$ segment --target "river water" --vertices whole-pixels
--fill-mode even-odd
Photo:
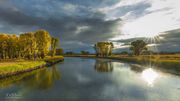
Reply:
[[[57,64],[51,67],[46,68],[35,71],[14,77],[13,77],[0,81],[0,101],[180,101],[180,76],[174,75],[169,73],[165,73],[161,71],[154,69],[151,67],[145,67],[128,63],[105,59],[96,59],[74,58],[65,58],[65,62]]]

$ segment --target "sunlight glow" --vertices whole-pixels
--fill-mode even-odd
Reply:
[[[147,82],[149,86],[153,87],[154,82],[157,78],[159,76],[157,72],[156,72],[151,68],[147,68],[149,69],[144,70],[141,75],[141,76],[143,79],[143,80]]]
[[[149,21],[149,22],[147,25],[144,20],[142,22],[141,18],[139,22],[139,20],[137,20],[133,22],[129,22],[125,23],[125,24],[122,28],[122,33],[125,34],[129,34],[129,36],[134,37],[141,37],[152,38],[158,36],[161,31],[165,31],[161,29],[158,29],[160,28],[152,23],[153,24],[148,24],[152,21]],[[152,27],[153,26],[155,27]]]

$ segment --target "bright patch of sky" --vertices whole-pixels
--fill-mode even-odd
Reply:
[[[102,8],[99,10],[105,13],[106,13],[106,19],[111,19],[122,18],[123,22],[124,20],[121,30],[123,35],[115,36],[117,37],[113,38],[111,39],[114,40],[137,37],[153,37],[160,34],[162,32],[174,29],[180,28],[180,5],[179,7],[180,1],[178,0],[134,0],[123,0],[118,3],[114,5],[109,7]],[[141,8],[130,10],[124,13],[124,15],[118,16],[119,15],[115,13],[119,12],[116,10],[120,10],[120,11],[122,10],[117,8],[130,7],[140,4],[150,4],[150,7],[146,7],[141,14],[135,12],[139,12],[141,9]],[[140,16],[136,15],[138,14],[142,16]]]

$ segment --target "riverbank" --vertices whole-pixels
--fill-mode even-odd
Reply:
[[[50,66],[59,62],[60,62],[64,61],[64,57],[62,56],[56,56],[54,57],[47,57],[44,59],[40,59],[35,61],[31,60],[5,60],[0,62],[0,79],[16,75],[21,74],[27,72],[28,72],[41,68],[48,66]]]
[[[175,74],[177,74],[177,71],[179,76],[180,72],[179,74],[180,70],[180,54],[174,54],[172,55],[148,55],[136,56],[120,55],[114,55],[106,57],[97,57],[94,55],[65,55],[65,57],[76,57],[93,58],[98,58],[113,59],[125,62],[135,63],[140,64],[146,66],[150,66],[154,68],[155,68],[174,73]]]

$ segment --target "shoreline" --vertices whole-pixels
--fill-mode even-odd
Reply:
[[[3,74],[0,74],[0,79],[4,79],[10,77],[19,75],[25,73],[33,71],[39,69],[51,66],[60,62],[63,62],[64,61],[64,57],[62,58],[56,59],[51,61],[50,59],[48,60],[44,60],[45,64],[41,64],[41,65],[30,68],[23,70],[16,71]]]

